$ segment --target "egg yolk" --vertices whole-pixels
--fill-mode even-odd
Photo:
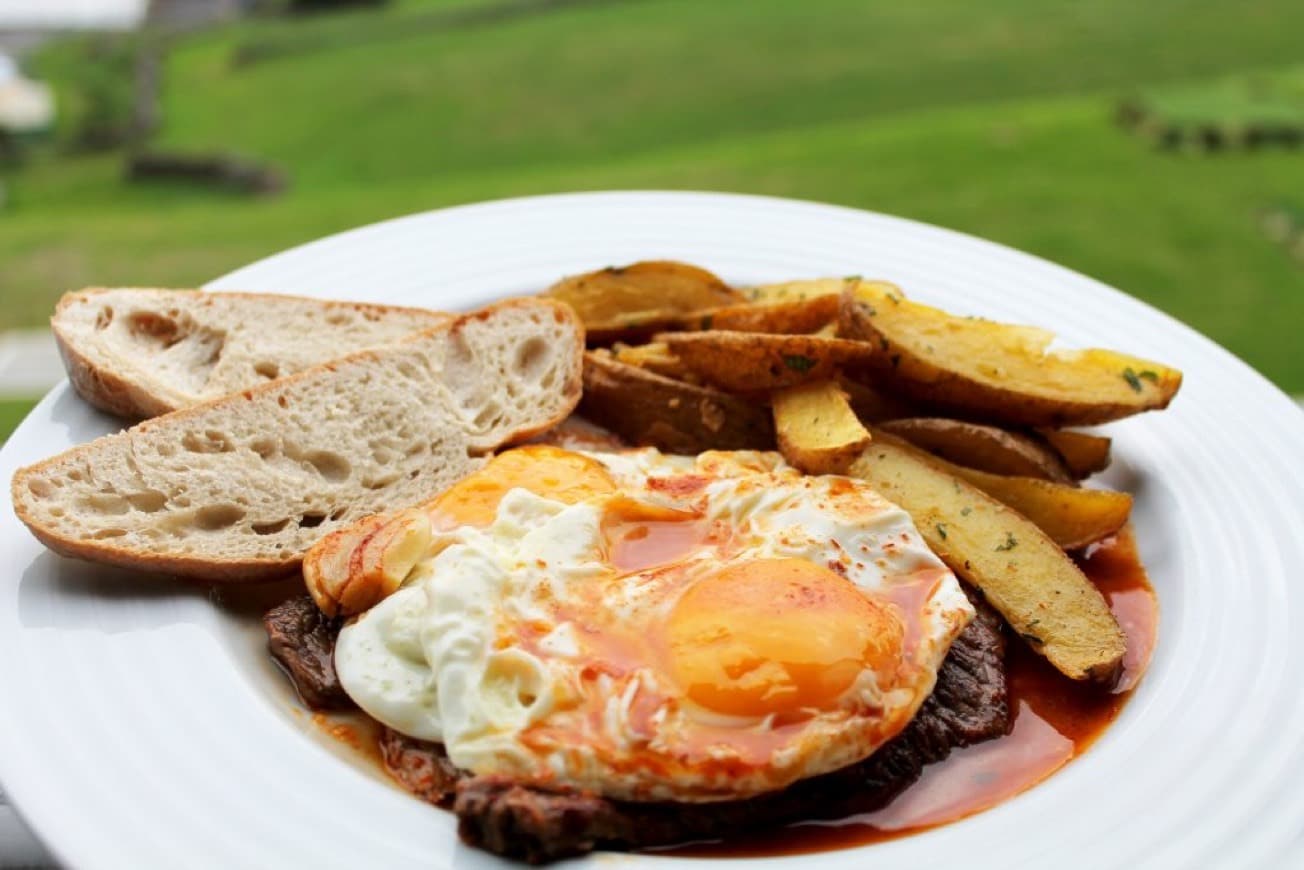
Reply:
[[[757,717],[772,714],[793,714],[809,708],[831,710],[864,669],[890,675],[902,654],[903,626],[888,604],[877,602],[841,575],[806,560],[789,558],[755,560],[733,564],[703,578],[685,592],[675,606],[668,623],[671,673],[689,699],[705,708],[725,714]]]
[[[577,503],[595,495],[614,492],[615,483],[603,465],[590,457],[548,445],[531,445],[504,452],[494,457],[481,469],[452,486],[432,503],[432,516],[438,529],[463,525],[488,526],[494,521],[499,504],[506,493],[513,488],[523,488],[539,496],[569,504]]]

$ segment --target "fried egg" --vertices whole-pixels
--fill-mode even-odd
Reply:
[[[906,513],[860,482],[840,476],[804,477],[775,454],[710,452],[694,457],[668,456],[651,449],[589,453],[538,445],[507,451],[447,491],[429,507],[432,543],[398,590],[343,628],[334,659],[343,687],[365,712],[404,734],[443,743],[453,764],[475,774],[570,786],[628,800],[712,801],[753,796],[862,760],[902,730],[931,691],[942,659],[974,612],[955,578],[925,544]]]

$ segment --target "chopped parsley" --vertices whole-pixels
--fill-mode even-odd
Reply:
[[[972,507],[968,506],[962,508],[960,512],[960,516],[968,516],[972,511]]]
[[[1154,384],[1158,384],[1159,376],[1154,370],[1143,370],[1138,373],[1138,377],[1142,379],[1147,380]]]
[[[1122,377],[1135,392],[1139,393],[1143,390],[1140,379],[1136,372],[1130,367],[1123,369]]]
[[[1017,540],[1013,534],[1007,531],[1006,539],[1005,542],[995,547],[995,551],[1000,552],[1006,552],[1014,549],[1018,544]]]
[[[786,367],[797,372],[806,372],[812,369],[816,365],[816,361],[812,358],[808,356],[797,354],[799,355],[783,355],[783,361]]]
[[[844,281],[853,282],[858,282],[863,280],[862,276],[858,274],[853,275],[849,275],[844,277]]]
[[[936,529],[938,533],[942,540],[947,540],[947,534],[946,525],[943,523],[936,523]]]

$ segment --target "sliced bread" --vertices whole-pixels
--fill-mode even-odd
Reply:
[[[73,387],[86,401],[113,414],[134,419],[149,418],[267,382],[354,352],[383,345],[449,321],[450,315],[421,309],[319,300],[281,295],[153,289],[90,289],[63,295],[51,321],[52,329]]]
[[[250,581],[292,572],[314,541],[369,514],[421,503],[482,464],[484,455],[506,443],[529,438],[564,419],[580,399],[584,329],[568,306],[538,298],[500,303],[383,348],[365,351],[238,393],[150,420],[18,471],[11,482],[16,514],[44,544],[59,553],[88,560],[215,581]]]

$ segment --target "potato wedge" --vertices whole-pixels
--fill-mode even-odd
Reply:
[[[642,368],[677,380],[691,380],[695,377],[675,354],[662,342],[654,342],[638,345],[630,345],[618,342],[611,347],[611,354],[617,361]]]
[[[891,292],[902,293],[895,285],[885,281],[868,281],[856,276],[841,278],[827,278],[789,281],[745,288],[741,291],[752,303],[762,305],[805,300],[831,296],[839,297],[846,288],[861,285],[871,285],[883,293]]]
[[[844,375],[839,377],[839,384],[848,395],[853,410],[860,419],[867,423],[878,423],[884,421],[919,416],[920,412],[917,407],[898,397],[884,393],[864,382],[855,380]]]
[[[1056,426],[1100,423],[1167,406],[1181,385],[1181,372],[1156,363],[1107,350],[1049,351],[1052,334],[1038,329],[957,316],[909,301],[865,282],[842,293],[838,334],[864,343],[874,351],[866,365],[877,381],[895,392],[966,416],[1015,425]]]
[[[578,411],[583,417],[614,432],[633,444],[654,446],[668,452],[695,453],[710,449],[731,450],[774,448],[774,433],[769,409],[763,405],[712,389],[675,380],[616,360],[606,351],[591,351],[586,353],[583,376],[584,392]]]
[[[857,342],[806,335],[777,335],[716,330],[693,333],[663,333],[656,337],[706,382],[727,391],[740,392],[770,391],[813,381],[832,379],[843,365],[856,365],[873,356],[867,345]]]
[[[781,452],[787,461],[808,474],[843,474],[870,442],[870,435],[851,408],[847,395],[835,381],[819,381],[778,390],[772,395],[772,407],[777,440]]]
[[[1079,549],[1116,533],[1129,519],[1133,498],[1126,493],[1109,490],[1090,489],[1029,477],[999,475],[953,464],[934,457],[940,467],[972,484],[1029,519],[1064,550]]]
[[[866,481],[910,514],[928,544],[958,575],[977,588],[1029,645],[1069,678],[1110,683],[1118,677],[1125,649],[1125,636],[1100,592],[1060,548],[1031,522],[966,481],[947,472],[933,457],[890,434],[872,429],[874,443],[851,465],[850,474]]]
[[[1042,428],[1037,430],[1039,435],[1043,438],[1059,453],[1070,473],[1077,479],[1083,479],[1107,468],[1110,462],[1111,439],[1104,436],[1064,429]]]
[[[623,267],[610,267],[562,279],[543,294],[570,304],[584,322],[590,343],[604,343],[624,337],[645,335],[674,324],[685,313],[702,309],[741,304],[747,301],[744,295],[728,286],[713,273],[689,264],[673,261],[642,261]]]
[[[840,298],[835,295],[825,295],[812,298],[763,304],[752,304],[706,309],[680,318],[679,328],[689,331],[714,329],[747,332],[787,334],[811,333],[836,322]]]
[[[1059,453],[1035,438],[996,427],[943,418],[915,417],[887,421],[880,424],[882,428],[937,456],[965,467],[995,474],[1037,478],[1069,484],[1074,480]]]

